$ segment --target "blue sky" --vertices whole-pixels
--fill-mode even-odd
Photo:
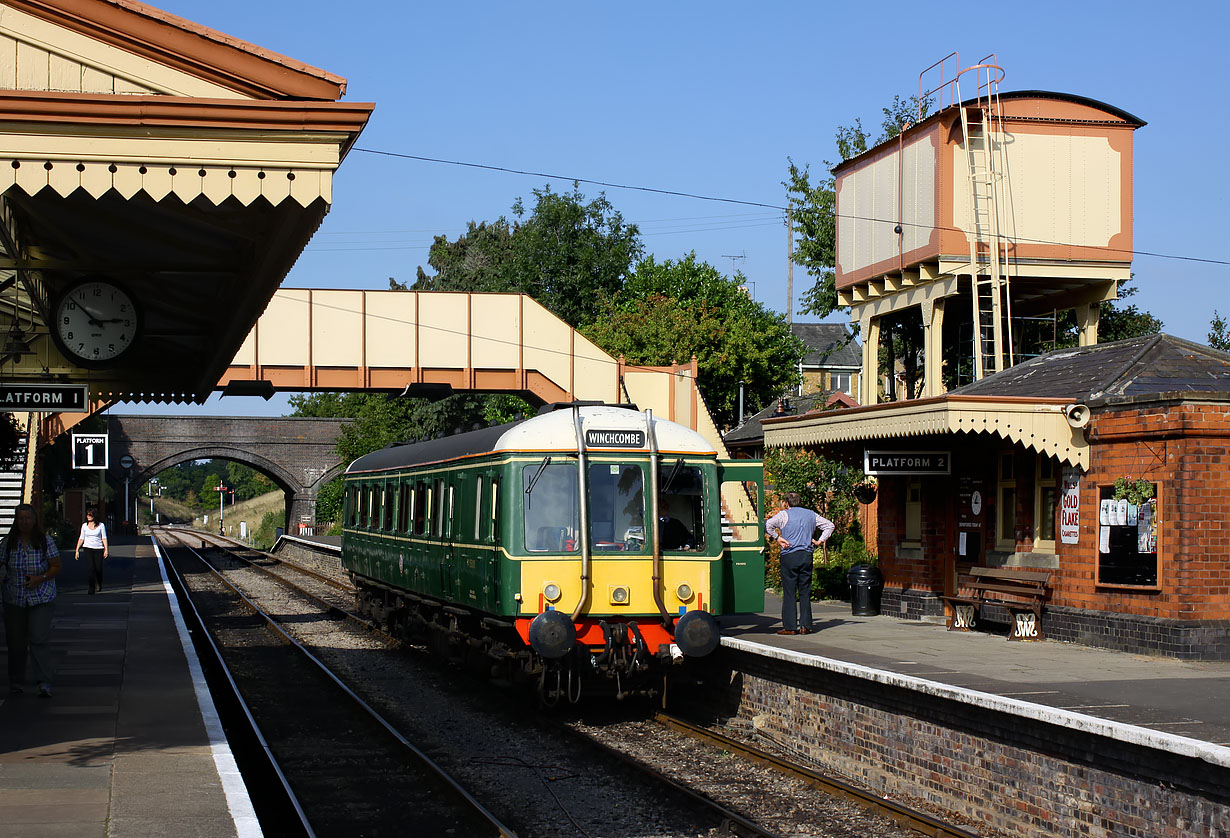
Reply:
[[[917,91],[919,71],[954,50],[965,66],[992,52],[1007,73],[1000,90],[1043,89],[1083,95],[1122,108],[1149,123],[1135,134],[1135,246],[1139,251],[1226,261],[1228,158],[1220,148],[1228,120],[1223,41],[1230,13],[1214,3],[1171,4],[1161,16],[1155,3],[914,4],[673,2],[402,3],[301,0],[161,0],[156,6],[349,79],[346,101],[375,101],[376,111],[357,147],[562,175],[552,188],[567,189],[571,177],[781,205],[787,156],[818,171],[838,158],[833,139],[836,128],[860,116],[865,126],[878,128],[884,104]],[[290,287],[386,288],[388,277],[411,282],[435,234],[456,237],[470,220],[494,220],[547,180],[353,151],[336,175],[333,210],[284,283]],[[743,270],[758,300],[781,312],[786,308],[786,230],[778,210],[609,188],[606,195],[627,220],[639,224],[647,250],[659,258],[676,258],[692,250],[722,271]],[[1213,309],[1230,312],[1230,266],[1141,255],[1134,260],[1138,305],[1161,319],[1170,334],[1204,343]],[[231,397],[212,409],[225,413],[273,410]],[[807,274],[795,269],[795,296],[811,285]],[[601,188],[582,184],[588,196]]]

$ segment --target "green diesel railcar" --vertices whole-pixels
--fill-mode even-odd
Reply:
[[[710,653],[719,642],[718,615],[763,610],[764,582],[761,527],[762,469],[758,461],[724,461],[696,431],[630,408],[569,404],[523,421],[431,441],[389,447],[356,460],[347,471],[342,563],[355,580],[361,609],[395,629],[427,628],[437,645],[485,655],[519,673],[535,676],[546,698],[578,697],[582,681],[608,683],[616,693],[652,689],[652,675],[669,663]]]

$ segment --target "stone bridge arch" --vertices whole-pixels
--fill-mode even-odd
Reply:
[[[336,441],[347,419],[295,417],[204,417],[124,416],[108,416],[110,443],[111,483],[122,485],[125,479],[137,487],[168,468],[193,460],[220,459],[243,463],[268,476],[286,495],[286,524],[288,528],[301,520],[314,521],[316,500],[321,486],[346,468],[335,453]],[[131,456],[135,463],[127,472],[118,466],[124,456]]]

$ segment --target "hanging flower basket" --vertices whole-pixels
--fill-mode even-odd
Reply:
[[[854,487],[853,492],[855,499],[864,504],[868,504],[876,500],[877,488],[874,484],[865,483]]]

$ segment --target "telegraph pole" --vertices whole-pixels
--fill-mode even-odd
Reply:
[[[786,225],[788,233],[788,245],[787,284],[787,297],[786,316],[788,325],[792,324],[793,294],[793,238],[792,205],[788,200],[786,215]]]

